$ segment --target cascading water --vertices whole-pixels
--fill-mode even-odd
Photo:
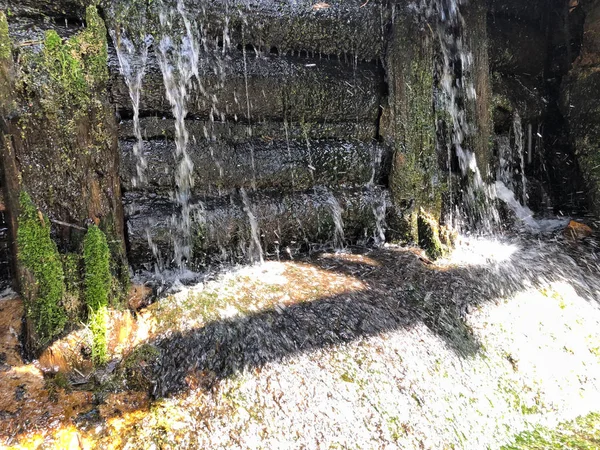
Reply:
[[[481,173],[474,151],[468,148],[468,139],[475,131],[469,122],[467,112],[467,104],[477,101],[477,94],[472,80],[473,62],[473,55],[470,49],[466,26],[460,8],[468,0],[423,0],[415,7],[417,11],[436,23],[436,34],[442,55],[440,79],[441,95],[437,100],[451,118],[451,145],[448,149],[448,166],[449,172],[453,153],[457,157],[462,177],[460,197],[459,201],[453,200],[457,209],[456,214],[451,213],[447,221],[458,231],[473,231],[473,227],[481,232],[488,233],[494,229],[499,220],[497,211],[494,204],[495,195],[493,186],[486,183],[484,179],[488,175]],[[449,182],[452,183],[452,173],[449,173]]]
[[[496,179],[503,184],[504,188],[510,190],[515,198],[519,198],[521,205],[526,206],[527,202],[525,167],[526,162],[525,157],[525,148],[524,144],[522,123],[520,115],[516,112],[513,119],[512,130],[512,140],[510,135],[497,137],[498,153],[498,170],[496,175]],[[503,196],[498,193],[499,198],[504,199]]]
[[[188,153],[189,134],[186,128],[187,104],[189,92],[194,78],[199,82],[200,78],[199,71],[200,53],[198,32],[199,28],[187,18],[183,1],[179,0],[176,9],[164,8],[159,13],[160,23],[163,30],[163,35],[158,46],[158,59],[164,82],[167,98],[171,105],[175,123],[175,142],[176,146],[175,157],[178,162],[178,167],[175,181],[176,185],[175,200],[180,208],[180,213],[173,216],[173,238],[174,260],[176,266],[182,269],[191,257],[192,227],[191,190],[194,184],[193,171],[193,163]],[[175,22],[183,21],[186,33],[178,39],[172,37]]]
[[[517,175],[520,180],[521,203],[526,206],[527,202],[527,187],[525,171],[525,158],[524,149],[523,130],[521,117],[516,111],[513,122],[513,127],[515,138],[515,151],[519,166],[519,173]]]
[[[113,42],[119,63],[119,68],[129,92],[133,111],[133,129],[136,140],[132,149],[135,162],[135,173],[132,177],[131,183],[134,188],[144,185],[147,181],[145,172],[147,168],[147,161],[144,152],[144,144],[140,122],[140,102],[144,78],[146,70],[149,49],[153,42],[153,37],[145,32],[145,25],[136,24],[142,31],[141,35],[139,30],[130,36],[127,23],[117,19],[117,12],[113,9],[108,12],[116,27],[109,32]],[[159,248],[153,241],[149,225],[146,230],[148,245],[154,257],[156,273],[160,274],[164,269],[164,260]]]
[[[242,198],[245,212],[248,218],[250,226],[250,243],[248,251],[249,259],[252,263],[260,262],[260,263],[264,262],[263,251],[260,239],[260,232],[258,222],[254,213],[252,206],[245,189],[241,187],[240,191]]]
[[[336,250],[343,250],[345,246],[345,239],[344,226],[342,214],[343,214],[343,210],[338,201],[335,197],[333,193],[327,189],[326,192],[326,203],[329,208],[331,212],[332,217],[334,226],[334,233],[333,240],[334,246]]]
[[[132,104],[133,112],[133,121],[134,133],[137,140],[133,147],[133,151],[136,163],[136,174],[132,179],[132,185],[135,187],[145,182],[145,170],[147,166],[147,162],[144,155],[143,142],[139,116],[140,112],[140,99],[147,61],[149,48],[152,42],[152,36],[146,35],[142,41],[136,45],[127,35],[125,31],[118,29],[110,32],[117,54],[120,66],[120,72],[123,77],[128,88]]]

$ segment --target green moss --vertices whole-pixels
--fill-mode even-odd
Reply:
[[[86,11],[87,26],[84,31],[75,35],[64,43],[55,30],[47,30],[44,43],[43,64],[54,85],[54,96],[60,96],[60,103],[69,102],[70,106],[74,106],[82,108],[89,103],[91,93],[100,85],[106,82],[108,78],[106,32],[106,28],[97,11],[96,6],[89,6]],[[56,102],[56,97],[51,101]]]
[[[108,305],[111,281],[110,264],[110,254],[105,234],[95,224],[89,228],[84,240],[85,291],[85,299],[86,303],[91,309],[95,311]]]
[[[98,310],[90,311],[88,322],[92,336],[92,361],[97,365],[103,365],[108,361],[107,334],[108,310],[106,306],[102,306]]]
[[[397,24],[389,59],[391,84],[390,107],[390,117],[387,132],[395,149],[390,184],[393,201],[399,209],[404,211],[404,223],[402,227],[405,231],[407,240],[417,240],[417,217],[420,207],[438,218],[441,214],[442,196],[445,190],[443,175],[440,170],[436,146],[436,127],[437,117],[434,105],[434,53],[431,40],[423,32],[418,30],[411,18],[404,18]],[[421,35],[420,39],[414,38]]]
[[[502,447],[503,450],[534,450],[571,449],[590,450],[600,448],[600,414],[596,413],[592,413],[586,416],[581,417],[573,421],[561,424],[555,429],[550,429],[538,426],[534,430],[524,432],[517,436],[512,444]]]
[[[17,249],[18,259],[24,270],[22,288],[28,317],[33,321],[38,340],[40,345],[46,345],[63,331],[67,318],[65,310],[61,303],[65,289],[63,269],[60,256],[55,243],[51,239],[48,219],[39,212],[26,192],[22,192],[20,196],[20,214],[18,219],[17,240]]]
[[[7,18],[4,12],[0,10],[0,60],[6,60],[12,58],[12,44],[10,38]]]
[[[433,261],[445,255],[445,249],[440,239],[439,230],[439,226],[436,221],[422,210],[421,211],[418,216],[418,238],[419,246],[426,251],[427,254]]]
[[[107,354],[106,342],[107,310],[111,288],[112,277],[110,271],[110,253],[105,234],[94,224],[89,228],[84,240],[84,263],[85,273],[84,277],[85,285],[85,291],[84,298],[89,310],[89,322],[93,337],[92,356],[95,363],[100,364],[106,362]]]
[[[115,219],[111,216],[101,220],[100,227],[105,233],[109,248],[110,254],[110,272],[112,277],[111,286],[110,305],[115,308],[123,308],[126,304],[127,295],[130,285],[130,276],[125,247],[122,239],[115,230]]]

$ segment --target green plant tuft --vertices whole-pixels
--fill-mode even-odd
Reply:
[[[12,47],[11,41],[9,35],[9,31],[7,18],[4,12],[0,11],[0,60],[11,59]]]
[[[61,303],[65,289],[63,268],[56,244],[51,239],[48,219],[39,212],[26,192],[20,192],[20,214],[18,219],[17,240],[17,248],[18,258],[25,272],[22,278],[22,286],[28,316],[33,322],[40,345],[45,345],[62,332],[67,320],[67,315]]]
[[[97,311],[90,311],[89,318],[89,324],[92,335],[92,360],[95,365],[102,365],[108,362],[107,332],[108,310],[106,306],[102,306]]]
[[[84,239],[84,261],[85,273],[84,277],[85,289],[84,298],[89,310],[89,321],[93,336],[92,355],[95,363],[100,364],[106,362],[107,354],[106,330],[107,318],[107,309],[112,279],[110,271],[110,252],[105,234],[94,224],[88,230]]]

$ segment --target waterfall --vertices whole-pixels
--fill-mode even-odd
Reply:
[[[141,35],[134,33],[130,37],[127,28],[128,24],[118,23],[123,21],[117,19],[117,12],[112,8],[109,12],[111,19],[115,24],[115,28],[109,32],[114,45],[119,63],[119,70],[124,79],[129,92],[133,111],[133,127],[136,140],[133,146],[133,154],[136,168],[135,173],[131,178],[131,183],[134,188],[142,186],[146,183],[146,175],[147,163],[144,151],[144,145],[140,123],[140,103],[143,81],[145,75],[149,49],[153,42],[153,37],[144,31]],[[156,271],[160,273],[164,268],[164,261],[158,246],[154,243],[148,226],[146,230],[147,241],[156,263]],[[145,25],[140,28],[145,29]]]
[[[176,150],[174,156],[178,162],[178,167],[175,181],[176,185],[175,200],[180,208],[180,213],[173,217],[174,232],[173,237],[174,261],[177,267],[184,268],[186,263],[191,258],[191,234],[192,224],[190,198],[194,182],[193,175],[193,163],[188,153],[189,134],[186,128],[187,104],[189,92],[193,78],[199,81],[199,48],[197,32],[198,27],[187,18],[184,5],[182,0],[178,0],[176,10],[163,8],[159,15],[161,25],[165,31],[165,35],[161,39],[158,48],[158,61],[163,77],[167,98],[172,107],[172,112],[175,119],[175,138]],[[175,40],[171,37],[173,26],[178,20],[182,20],[185,26],[186,34]]]
[[[342,219],[343,210],[338,201],[330,190],[326,189],[326,203],[329,208],[330,209],[334,225],[334,238],[333,242],[336,250],[343,250],[345,246],[345,238],[343,218]]]
[[[441,97],[438,101],[451,119],[451,145],[448,149],[449,161],[456,155],[462,177],[462,187],[456,207],[458,214],[450,214],[448,222],[460,231],[470,231],[474,226],[479,232],[489,233],[494,229],[499,220],[494,203],[496,196],[494,186],[486,183],[487,174],[482,174],[478,165],[475,152],[469,148],[468,138],[476,132],[468,117],[467,111],[468,105],[477,101],[477,96],[473,81],[473,55],[469,45],[467,26],[459,8],[466,4],[468,0],[422,0],[417,4],[412,4],[418,13],[437,24],[435,33],[440,46],[442,60],[440,78]],[[452,177],[450,172],[450,183]]]
[[[386,236],[385,238],[386,225],[385,221],[388,204],[387,196],[385,191],[382,191],[379,199],[377,202],[374,198],[372,201],[372,209],[375,219],[374,242],[375,247],[382,247],[385,243]]]
[[[518,112],[515,112],[513,119],[512,130],[512,140],[510,135],[500,136],[497,139],[498,153],[498,168],[496,178],[504,187],[512,192],[514,197],[519,199],[520,203],[525,207],[527,203],[527,184],[525,172],[526,159],[524,142],[522,121]],[[504,200],[503,196],[498,193],[498,197]]]
[[[147,166],[147,162],[143,152],[143,140],[141,131],[139,114],[140,112],[140,99],[143,81],[145,73],[148,54],[148,50],[152,42],[152,38],[149,34],[137,45],[128,37],[126,31],[120,29],[118,30],[111,30],[110,34],[116,50],[120,66],[120,72],[123,77],[128,88],[130,97],[132,102],[134,133],[136,138],[136,142],[133,147],[133,152],[136,163],[136,174],[132,178],[132,185],[135,187],[145,182],[145,176],[144,172]]]
[[[526,193],[527,185],[525,171],[525,149],[524,145],[522,121],[518,112],[515,112],[513,123],[513,127],[515,138],[515,155],[519,165],[519,169],[518,178],[520,182],[521,204],[526,205],[527,203],[527,191]]]

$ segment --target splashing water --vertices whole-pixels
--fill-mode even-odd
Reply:
[[[478,100],[472,78],[473,56],[469,46],[466,23],[459,8],[468,0],[421,0],[414,8],[421,14],[437,23],[436,32],[442,55],[442,70],[440,82],[443,96],[440,100],[444,108],[451,118],[451,148],[448,149],[450,166],[452,151],[456,154],[463,179],[466,183],[461,192],[461,202],[457,203],[457,213],[450,215],[448,222],[459,231],[470,231],[475,226],[480,232],[491,233],[499,222],[499,216],[494,204],[495,194],[493,185],[487,185],[479,169],[475,153],[467,147],[467,138],[473,134],[473,126],[469,123],[467,115],[467,105]]]
[[[497,179],[503,183],[505,187],[514,193],[520,200],[522,205],[526,205],[527,201],[526,186],[524,145],[522,121],[517,111],[513,119],[513,124],[512,128],[514,136],[514,147],[511,143],[510,136],[502,136],[498,138],[499,162]],[[504,199],[498,194],[498,198]]]
[[[375,182],[375,178],[378,170],[381,166],[383,154],[383,149],[379,146],[378,146],[372,150],[371,167],[371,177],[367,184],[367,188],[374,186]]]
[[[386,225],[385,221],[388,204],[387,196],[385,191],[382,191],[380,197],[379,201],[373,201],[372,205],[372,209],[374,216],[376,220],[374,234],[374,243],[375,247],[381,247],[385,244],[386,240],[385,232],[386,230]]]
[[[334,240],[333,238],[334,247],[338,250],[343,250],[345,247],[345,238],[343,218],[342,219],[343,210],[338,201],[335,197],[332,192],[325,188],[326,192],[326,203],[329,208],[330,209],[334,225]]]
[[[250,262],[255,263],[264,263],[263,251],[260,239],[260,232],[258,222],[253,212],[252,206],[245,189],[241,187],[240,192],[243,200],[244,210],[249,220],[251,235],[250,244],[248,253]]]
[[[519,169],[520,171],[518,175],[521,182],[521,203],[526,206],[527,202],[527,184],[525,172],[525,157],[524,153],[523,130],[521,117],[517,111],[514,116],[513,127],[515,138],[515,151],[519,164]]]

